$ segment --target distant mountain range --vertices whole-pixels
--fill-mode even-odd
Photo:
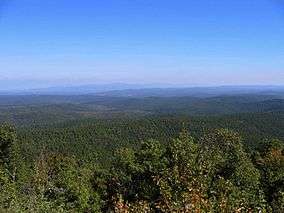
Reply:
[[[54,87],[34,89],[24,90],[14,90],[0,91],[0,95],[94,95],[98,96],[121,97],[173,97],[177,96],[179,97],[183,96],[200,97],[211,97],[223,95],[253,94],[272,95],[283,97],[284,93],[284,86],[229,86],[207,87],[172,87],[161,85],[144,85],[130,84],[116,83],[114,84],[102,84],[92,85],[72,86]]]
[[[0,93],[0,121],[7,121],[17,124],[44,123],[45,121],[54,122],[59,122],[67,120],[87,118],[104,118],[127,117],[153,116],[168,115],[203,116],[233,114],[244,113],[284,113],[284,86],[231,86],[209,87],[161,88],[153,88],[152,85],[143,86],[139,85],[115,84],[109,84],[107,85],[91,85],[72,87],[55,87],[44,89],[37,89],[22,91],[11,91]]]
[[[151,88],[154,86],[152,85],[146,85],[128,84],[118,83],[115,83],[111,84],[92,84],[88,85],[72,86],[62,86],[50,87],[42,88],[28,89],[24,89],[10,90],[12,89],[4,90],[0,90],[0,95],[6,95],[4,94],[13,95],[66,95],[77,95],[94,94],[112,91],[116,91],[132,89],[138,89]]]
[[[284,97],[284,86],[220,86],[218,87],[198,87],[176,88],[146,88],[134,89],[116,90],[108,91],[97,93],[97,95],[105,96],[120,97],[180,97],[184,96],[197,97],[211,97],[225,95],[238,95],[253,94],[270,95],[274,95],[280,97]]]

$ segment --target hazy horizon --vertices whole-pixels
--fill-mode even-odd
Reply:
[[[205,84],[187,84],[155,83],[123,82],[86,82],[74,83],[70,82],[64,83],[51,81],[53,82],[29,81],[16,81],[12,80],[8,81],[2,81],[2,83],[0,79],[0,92],[5,92],[5,91],[9,92],[18,91],[40,90],[51,89],[69,89],[94,87],[109,88],[106,90],[113,90],[136,89],[145,89],[162,88],[160,89],[167,88],[216,88],[220,87],[231,88],[231,87],[242,88],[268,88],[275,87],[284,88],[284,84]]]

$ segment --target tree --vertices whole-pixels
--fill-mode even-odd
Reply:
[[[260,150],[259,156],[256,161],[257,162],[257,166],[261,172],[261,183],[264,190],[266,196],[266,200],[268,201],[274,212],[279,212],[279,213],[284,211],[284,145],[282,141],[276,140],[265,140],[262,145],[262,147]]]
[[[260,173],[254,166],[248,155],[244,151],[242,143],[242,138],[236,133],[226,129],[220,129],[211,134],[209,134],[202,138],[200,142],[203,149],[201,155],[207,168],[209,180],[210,181],[208,187],[210,191],[209,195],[211,200],[214,200],[215,211],[219,211],[224,212],[228,211],[232,212],[238,209],[243,209],[247,211],[254,209],[263,209],[265,204],[263,202],[263,194],[259,187],[260,185]]]
[[[16,134],[15,128],[9,125],[5,124],[0,126],[0,166],[2,166],[9,174],[14,180],[15,177],[15,152]]]

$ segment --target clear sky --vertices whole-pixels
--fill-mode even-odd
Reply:
[[[279,0],[151,0],[0,0],[0,83],[2,87],[15,86],[46,86],[58,84],[65,84],[106,83],[117,82],[146,84],[151,83],[192,85],[263,84],[284,84],[284,1]]]

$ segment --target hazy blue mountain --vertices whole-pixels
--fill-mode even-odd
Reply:
[[[111,84],[91,84],[87,85],[71,86],[61,86],[49,87],[41,88],[41,87],[30,89],[9,89],[9,88],[0,90],[0,95],[6,95],[4,94],[12,95],[10,94],[19,95],[76,95],[91,94],[104,93],[102,92],[112,91],[133,89],[150,88],[154,86],[152,85],[144,85],[117,83],[113,83]]]
[[[153,88],[131,89],[111,91],[108,91],[97,94],[104,96],[121,97],[176,97],[174,96],[180,97],[184,96],[197,97],[210,97],[226,95],[238,95],[253,94],[270,95],[274,95],[280,98],[284,97],[284,86],[221,86],[217,87],[198,87],[176,88]]]
[[[98,84],[75,86],[65,86],[42,88],[37,89],[21,90],[0,90],[0,95],[68,95],[90,95],[118,97],[176,97],[174,96],[180,97],[184,96],[197,97],[210,97],[226,95],[250,94],[254,94],[271,95],[278,96],[275,98],[280,98],[284,97],[284,86],[230,86],[208,87],[168,87],[165,85],[144,85],[116,83],[112,84]]]

